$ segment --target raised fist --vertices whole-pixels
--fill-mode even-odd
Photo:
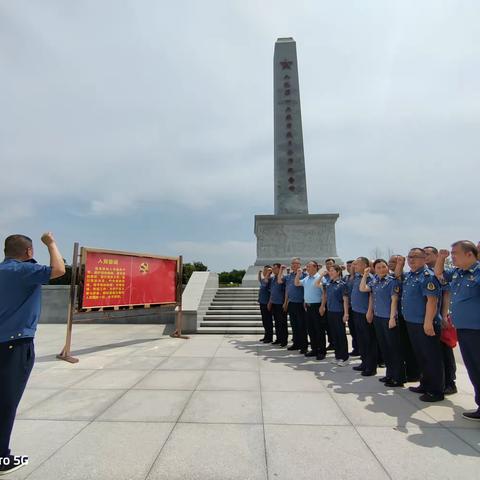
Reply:
[[[450,255],[450,252],[448,250],[444,249],[440,249],[438,253],[439,257],[445,259]]]
[[[298,268],[296,272],[298,274],[296,275],[301,275],[303,273],[303,269],[302,268]]]
[[[397,265],[400,265],[402,268],[405,264],[406,260],[404,256],[398,255],[397,258]]]
[[[55,240],[53,236],[52,232],[45,232],[41,237],[41,241],[47,246],[52,245],[50,244],[55,243]]]
[[[365,268],[363,273],[365,274],[363,275],[369,275],[371,270],[370,267],[366,267],[368,268]]]

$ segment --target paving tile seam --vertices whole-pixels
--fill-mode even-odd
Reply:
[[[422,414],[423,413],[438,423],[438,426],[447,430],[457,438],[463,443],[467,445],[477,451],[480,451],[480,448],[475,448],[469,443],[464,439],[457,434],[454,430],[456,428],[465,428],[474,430],[477,428],[473,427],[449,426],[443,421],[438,421],[428,413],[419,408],[417,404],[412,400],[411,396],[407,395],[408,396],[401,396],[404,398],[410,403],[414,405],[417,409],[422,410]]]
[[[184,405],[182,410],[177,417],[171,428],[169,433],[165,440],[159,449],[150,466],[143,480],[148,480],[151,474],[155,464],[156,464],[165,446],[171,438],[172,434],[179,422],[191,400],[196,390],[196,389],[192,391]],[[205,375],[207,369],[205,368],[196,385],[196,388],[202,380]],[[209,361],[207,367],[212,363],[214,356],[212,356]],[[215,351],[215,354],[218,350],[222,342],[220,342]]]
[[[366,441],[361,435],[357,428],[346,414],[337,400],[333,394],[335,392],[329,391],[332,389],[327,389],[327,392],[330,397],[335,403],[349,423],[356,433],[358,437],[363,443],[367,449],[375,459],[380,468],[384,471],[388,478],[392,479],[393,478],[381,461],[370,446]]]
[[[263,395],[260,395],[261,421],[262,419],[262,430],[264,449],[264,455],[265,467],[266,479],[268,479],[270,475],[269,474],[269,467],[267,449],[267,444],[265,428],[265,422],[263,404]],[[262,376],[259,371],[258,379],[260,392],[262,392]]]
[[[45,390],[55,390],[55,393],[54,393],[46,398],[41,400],[40,401],[35,403],[27,409],[20,414],[20,417],[28,413],[31,409],[36,407],[38,406],[45,401],[50,400],[56,396],[66,391],[74,385],[79,382],[88,378],[94,374],[96,372],[92,372],[91,374],[75,382],[71,385],[63,387],[57,388],[59,389],[49,388],[45,388]],[[38,387],[37,389],[43,389],[42,387]]]

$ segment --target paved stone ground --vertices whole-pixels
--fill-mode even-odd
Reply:
[[[388,390],[375,378],[364,378],[347,368],[336,367],[328,362],[307,361],[304,357],[258,343],[258,338],[249,336],[197,335],[186,341],[163,336],[163,327],[152,325],[80,325],[74,327],[74,350],[81,362],[73,365],[54,359],[64,340],[65,327],[57,325],[41,325],[36,341],[37,361],[16,422],[13,438],[13,453],[30,455],[30,464],[7,478],[14,479],[169,479],[207,480],[250,479],[290,480],[315,479],[434,479],[480,478],[480,425],[460,418],[462,410],[475,407],[472,391],[463,365],[459,362],[458,383],[460,393],[438,404],[425,405],[406,389]]]

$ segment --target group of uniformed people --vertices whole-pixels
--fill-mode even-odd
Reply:
[[[464,363],[475,391],[476,411],[462,413],[465,419],[480,421],[480,275],[479,246],[465,239],[452,244],[451,252],[430,246],[410,249],[406,258],[400,255],[392,255],[389,260],[360,257],[340,266],[332,258],[325,260],[325,268],[312,259],[303,267],[299,258],[293,258],[289,269],[279,263],[265,266],[258,274],[259,286],[259,301],[265,333],[260,341],[288,349],[318,360],[324,360],[329,350],[335,351],[330,362],[342,367],[349,365],[349,356],[360,356],[361,363],[352,367],[363,376],[375,376],[379,366],[386,366],[386,374],[378,380],[390,388],[403,387],[406,382],[420,382],[417,386],[408,387],[424,402],[438,402],[444,400],[444,396],[457,393],[456,381],[456,365],[453,350],[458,340]],[[346,325],[352,337],[352,352],[348,348]],[[292,343],[288,347],[288,318],[292,329]],[[444,269],[445,261],[451,255],[452,268]],[[407,262],[409,270],[403,271]]]

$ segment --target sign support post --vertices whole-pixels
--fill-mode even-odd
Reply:
[[[71,345],[73,321],[75,298],[75,291],[77,283],[78,269],[78,263],[79,257],[78,253],[79,249],[79,243],[75,241],[73,252],[72,266],[70,290],[67,318],[67,331],[65,345],[61,352],[57,356],[58,359],[64,360],[70,363],[78,363],[78,358],[73,357],[70,355],[71,351]]]
[[[177,278],[177,309],[178,307],[176,322],[176,329],[170,336],[174,338],[189,339],[190,337],[182,335],[182,322],[183,318],[182,301],[183,291],[182,293],[183,285],[183,256],[180,256],[178,261]]]

